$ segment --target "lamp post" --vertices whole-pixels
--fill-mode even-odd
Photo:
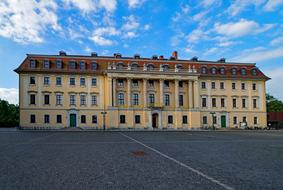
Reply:
[[[106,124],[105,126],[106,120],[105,122],[107,112],[105,111],[101,112],[101,113],[103,116],[103,129],[105,132],[106,128]]]
[[[212,116],[212,129],[214,130],[215,129],[214,126],[214,115],[217,113],[213,112],[210,112],[210,113]]]

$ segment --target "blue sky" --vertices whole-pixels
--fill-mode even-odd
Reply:
[[[49,1],[28,0],[1,0],[0,5],[0,55],[1,59],[0,66],[0,97],[15,103],[17,102],[18,76],[13,71],[23,60],[27,53],[56,54],[61,50],[65,50],[69,54],[82,54],[87,55],[91,52],[96,52],[101,55],[111,55],[116,52],[129,56],[138,53],[145,57],[150,57],[155,54],[169,57],[172,51],[177,50],[181,58],[189,59],[194,56],[207,60],[216,60],[225,56],[227,61],[246,62],[255,62],[272,80],[267,83],[267,91],[273,95],[283,100],[283,89],[281,83],[283,79],[283,0],[201,0],[197,1],[189,0],[72,0]]]

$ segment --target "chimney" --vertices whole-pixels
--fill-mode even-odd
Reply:
[[[95,52],[92,52],[91,55],[93,57],[97,57],[99,55]]]
[[[59,55],[62,56],[66,56],[67,55],[65,51],[59,51]]]
[[[174,57],[177,61],[178,57],[178,53],[179,52],[175,51],[172,53],[172,57]]]
[[[163,54],[162,56],[161,54],[159,57],[160,60],[163,60],[164,58]]]

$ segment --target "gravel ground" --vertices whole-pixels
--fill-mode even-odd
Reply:
[[[64,132],[48,131],[24,131],[0,130],[0,189],[49,189],[72,189],[76,190],[83,189],[170,189],[283,189],[283,131],[219,131],[163,132],[74,132],[68,131]]]

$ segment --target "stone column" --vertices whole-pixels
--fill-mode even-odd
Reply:
[[[131,78],[127,78],[127,91],[128,103],[127,104],[129,108],[131,105]]]
[[[108,79],[108,83],[109,91],[108,89],[109,93],[108,91],[109,97],[108,96],[109,100],[108,106],[112,106],[112,79],[110,76]]]
[[[197,80],[195,80],[194,83],[194,108],[199,108],[199,84]]]
[[[116,98],[117,100],[116,93],[116,78],[113,78],[113,106],[116,106]]]
[[[189,80],[188,83],[188,102],[190,110],[192,107],[193,109],[193,85],[191,80]]]
[[[160,106],[163,106],[163,92],[164,80],[162,79],[160,79]]]
[[[178,108],[179,106],[179,80],[175,79],[175,108]]]
[[[147,79],[143,79],[143,94],[144,98],[143,103],[143,107],[146,108],[147,106]]]

